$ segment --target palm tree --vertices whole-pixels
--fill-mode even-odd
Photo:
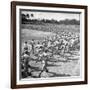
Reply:
[[[29,14],[26,14],[26,18],[29,18]]]
[[[31,17],[34,17],[34,14],[31,14]]]

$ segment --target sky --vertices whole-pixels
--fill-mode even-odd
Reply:
[[[45,12],[37,11],[39,12],[33,11],[21,11],[21,13],[26,14],[30,14],[28,15],[33,14],[34,14],[34,17],[30,18],[33,19],[40,19],[38,20],[45,19],[50,19],[48,20],[54,19],[58,21],[68,19],[74,19],[79,20],[79,14],[73,13],[69,13],[55,12],[56,13],[50,12]]]

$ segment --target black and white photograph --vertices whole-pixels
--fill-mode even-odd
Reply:
[[[76,76],[80,76],[80,13],[74,12],[53,11],[37,10],[20,10],[20,39],[21,43],[20,48],[20,74],[21,79],[24,78],[46,78],[51,77],[49,78],[60,77],[67,77]]]
[[[11,72],[12,70],[12,78],[11,76],[12,82],[12,88],[14,87],[18,88],[25,87],[52,86],[67,85],[82,84],[86,84],[87,82],[87,8],[86,6],[72,5],[54,4],[34,3],[13,2],[12,5],[12,32],[12,36],[13,42],[12,40],[13,45],[12,50],[13,57]]]

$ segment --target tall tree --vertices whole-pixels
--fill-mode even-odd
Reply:
[[[34,14],[31,14],[31,17],[34,17]]]

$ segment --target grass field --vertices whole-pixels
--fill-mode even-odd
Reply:
[[[75,32],[77,32],[75,33],[80,32],[80,26],[78,25],[69,25],[59,24],[61,25],[57,24],[52,24],[47,23],[43,24],[40,25],[38,23],[37,25],[33,24],[23,24],[21,25],[21,29],[25,29],[34,30],[40,31],[53,32],[59,32],[64,31]]]
[[[80,33],[80,26],[78,25],[65,25],[51,24],[35,25],[33,24],[22,24],[21,27],[21,38],[23,41],[27,40],[31,40],[33,37],[36,41],[36,39],[41,39],[41,41],[44,37],[49,36],[51,36],[58,32],[60,35],[63,31],[66,32],[64,31],[76,33]]]
[[[63,56],[59,55],[60,56],[54,55],[53,59],[49,60],[48,61],[47,68],[49,72],[48,73],[44,71],[41,75],[41,77],[56,77],[71,76],[79,76],[80,74],[80,51],[75,50],[69,53],[65,53]],[[23,45],[24,41],[30,41],[32,39],[38,40],[42,40],[45,38],[43,37],[55,35],[58,31],[59,35],[60,33],[61,35],[62,31],[74,32],[75,33],[80,33],[80,29],[79,25],[65,25],[49,24],[38,25],[29,24],[25,24],[21,25],[21,42]],[[42,66],[41,62],[36,63],[36,61],[35,61],[31,59],[30,58],[29,64],[31,65],[32,69],[31,68],[32,73],[31,73],[32,75],[28,77],[32,78],[34,77],[38,78],[38,76],[41,70]],[[22,45],[21,47],[23,48]]]

